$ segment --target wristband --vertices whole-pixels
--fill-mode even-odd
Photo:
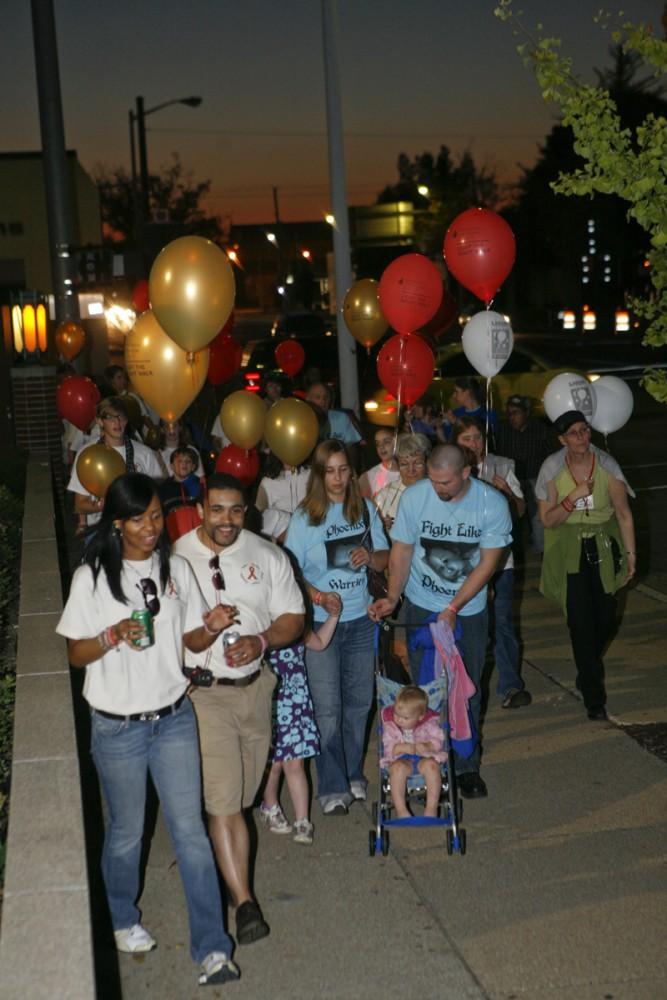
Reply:
[[[268,640],[265,633],[258,633],[257,636],[261,643],[260,657],[263,657],[268,647]]]
[[[319,590],[316,590],[312,596],[312,600],[315,605],[319,605],[321,604],[322,594]]]
[[[451,612],[455,615],[459,614],[458,613],[458,609],[452,605],[450,604],[446,609],[445,607],[445,612]]]
[[[105,653],[111,649],[111,645],[107,638],[107,630],[104,630],[96,637],[98,642]]]
[[[224,629],[214,630],[210,629],[204,621],[203,626],[207,634],[213,636],[219,636]]]
[[[120,644],[123,639],[114,633],[114,626],[109,626],[105,631],[106,640],[110,649]]]
[[[574,503],[566,497],[562,500],[560,505],[568,512],[572,512],[575,508]]]

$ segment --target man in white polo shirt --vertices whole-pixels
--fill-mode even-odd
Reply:
[[[174,551],[189,561],[209,606],[222,603],[235,607],[235,621],[212,646],[206,661],[186,653],[187,666],[202,666],[212,671],[213,683],[211,687],[196,686],[191,695],[199,725],[205,802],[210,834],[218,864],[236,907],[236,936],[239,944],[248,944],[268,934],[269,929],[249,888],[249,835],[243,811],[251,807],[263,776],[271,740],[272,697],[276,679],[263,659],[268,648],[286,646],[302,635],[305,619],[303,599],[287,557],[279,547],[243,529],[246,505],[242,487],[234,477],[218,473],[208,478],[203,503],[198,505],[203,524],[176,541]]]

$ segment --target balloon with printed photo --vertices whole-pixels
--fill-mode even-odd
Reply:
[[[478,373],[486,377],[494,377],[503,367],[513,350],[513,332],[507,319],[499,313],[486,309],[476,314],[466,323],[462,336],[462,347],[467,358]]]
[[[554,421],[568,410],[579,410],[589,422],[593,419],[596,409],[596,392],[594,384],[590,382],[582,375],[575,373],[563,373],[556,376],[548,383],[543,396],[544,409],[550,420]]]

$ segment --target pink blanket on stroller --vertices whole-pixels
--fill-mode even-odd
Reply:
[[[452,741],[467,741],[473,737],[468,714],[468,701],[477,689],[468,674],[455,642],[452,630],[445,622],[439,620],[429,625],[435,648],[434,677],[438,677],[445,673],[447,678],[448,690],[448,716]]]

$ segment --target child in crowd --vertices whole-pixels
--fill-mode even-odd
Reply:
[[[317,631],[307,631],[303,640],[283,648],[269,652],[269,661],[273,669],[280,677],[274,702],[274,727],[271,763],[259,815],[270,831],[279,834],[289,834],[294,830],[294,842],[310,846],[313,841],[313,825],[309,820],[309,790],[304,768],[304,759],[315,756],[320,753],[319,738],[307,678],[305,660],[305,648],[320,651],[326,649],[332,638],[342,610],[341,598],[336,613],[330,615]],[[278,801],[281,773],[284,773],[295,816],[294,827],[289,824]]]
[[[382,711],[382,731],[383,753],[380,766],[388,769],[391,783],[391,794],[397,818],[407,818],[410,814],[406,802],[407,779],[413,774],[413,761],[426,782],[426,801],[424,816],[436,817],[441,789],[441,774],[440,763],[446,759],[443,749],[444,738],[438,714],[429,708],[426,692],[417,686],[410,685],[399,689],[394,705],[385,707]]]

